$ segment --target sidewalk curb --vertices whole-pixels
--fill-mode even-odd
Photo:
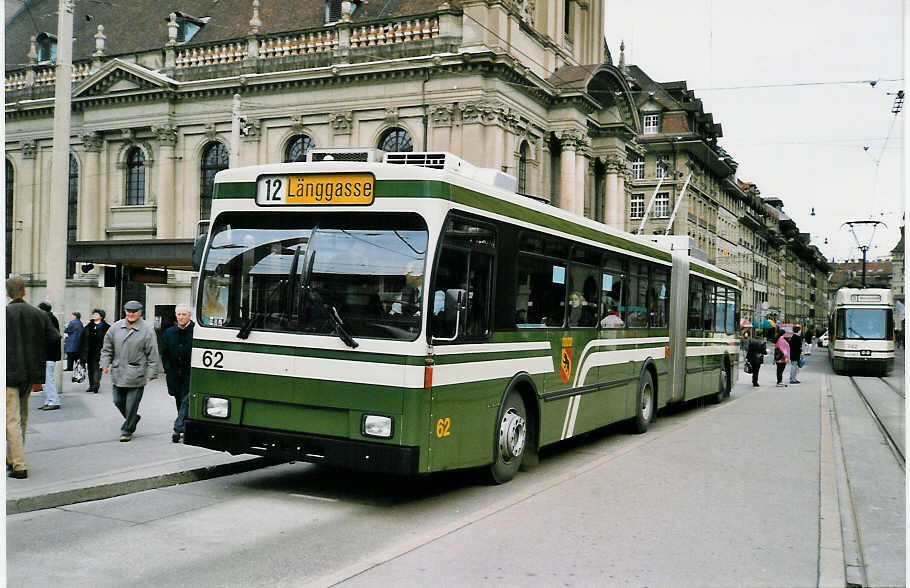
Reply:
[[[6,515],[19,514],[85,502],[106,499],[122,495],[241,473],[274,465],[275,461],[260,457],[212,466],[201,467],[183,471],[142,478],[56,492],[43,495],[6,500]]]

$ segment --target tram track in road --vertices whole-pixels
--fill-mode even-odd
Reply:
[[[906,472],[905,463],[905,456],[903,451],[884,421],[871,403],[854,376],[850,376],[849,379],[855,390],[872,417],[876,425],[883,436],[890,449],[895,456],[902,470]],[[901,397],[904,398],[904,393],[898,390],[882,378],[878,378]]]
[[[889,388],[902,398],[905,398],[905,392],[896,387],[884,377],[877,378],[880,380]]]

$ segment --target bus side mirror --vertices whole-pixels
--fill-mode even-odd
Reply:
[[[199,271],[206,242],[206,235],[203,234],[196,237],[194,244],[192,257],[193,271]]]
[[[210,220],[202,220],[197,223],[197,236],[194,242],[192,261],[194,271],[200,271],[201,263],[209,227],[211,222]]]
[[[441,335],[446,335],[451,333],[451,336],[434,336],[432,340],[445,342],[456,340],[460,335],[462,319],[466,310],[467,295],[465,289],[449,289],[445,291],[444,306],[438,317],[440,320],[439,325],[435,330]]]

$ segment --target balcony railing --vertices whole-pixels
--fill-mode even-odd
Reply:
[[[238,39],[211,44],[194,46],[180,46],[175,50],[165,46],[162,50],[165,54],[164,63],[173,63],[173,70],[187,73],[196,68],[239,63],[260,62],[313,54],[330,54],[340,49],[358,50],[368,47],[391,46],[405,46],[411,43],[432,40],[440,37],[440,15],[448,13],[443,11],[438,14],[360,25],[341,23],[329,27],[299,32],[275,35],[260,35],[245,39]],[[11,92],[40,87],[42,96],[56,81],[55,65],[34,65],[25,69],[7,72],[5,78],[5,90]],[[73,84],[78,83],[90,75],[101,63],[104,58],[75,62],[73,68]],[[460,37],[460,32],[448,32]]]

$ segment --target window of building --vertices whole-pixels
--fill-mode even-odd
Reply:
[[[44,32],[40,32],[35,39],[37,52],[37,56],[39,63],[52,61],[56,60],[57,52],[57,36]]]
[[[567,38],[571,38],[572,34],[572,0],[565,0],[564,5],[564,34]]]
[[[644,194],[632,194],[630,200],[630,218],[639,219],[643,217],[644,213]]]
[[[68,277],[72,277],[75,273],[76,264],[69,252],[69,243],[75,242],[77,238],[78,195],[79,174],[78,162],[71,152],[69,159],[68,206],[67,235],[67,266],[66,273]]]
[[[301,134],[293,137],[286,147],[284,162],[301,162],[306,160],[306,153],[310,150],[316,147],[315,143],[307,134]]]
[[[224,169],[228,169],[229,161],[227,150],[223,144],[219,142],[213,142],[204,148],[201,165],[200,206],[200,220],[210,219],[212,201],[214,193],[214,178],[216,173]]]
[[[644,179],[645,167],[645,161],[643,156],[635,154],[635,155],[630,156],[632,179],[637,180]]]
[[[132,147],[127,155],[126,194],[124,205],[140,205],[144,204],[145,198],[145,158],[141,149],[137,147]]]
[[[527,170],[529,155],[529,147],[527,141],[522,141],[519,151],[518,170],[518,193],[523,194],[527,194]]]
[[[325,3],[325,23],[328,24],[336,23],[342,19],[342,0],[327,0]],[[352,16],[356,12],[359,2],[356,0],[351,3],[351,12]]]
[[[378,148],[384,151],[391,152],[409,152],[413,151],[413,142],[409,133],[403,129],[397,127],[393,127],[384,132],[379,141]]]
[[[644,114],[642,118],[643,134],[655,134],[659,133],[660,116],[658,112],[653,114]]]
[[[13,213],[14,201],[14,171],[11,162],[7,159],[5,162],[5,187],[6,191],[5,198],[6,226],[5,245],[5,262],[6,276],[10,276],[12,272],[12,252],[13,230],[14,217]]]
[[[654,207],[654,217],[659,218],[668,218],[670,214],[670,206],[669,195],[668,191],[663,193],[658,193],[655,198]]]

